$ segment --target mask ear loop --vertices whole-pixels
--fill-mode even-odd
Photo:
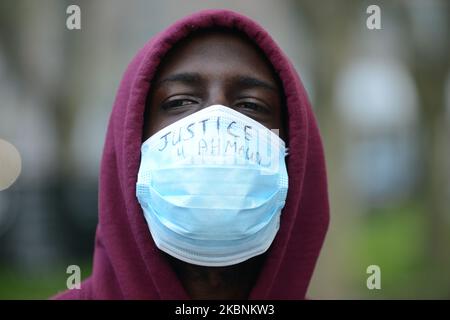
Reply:
[[[285,157],[289,156],[289,149],[287,146],[285,149]]]

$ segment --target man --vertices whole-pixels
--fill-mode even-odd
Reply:
[[[93,274],[81,284],[81,290],[63,292],[57,298],[68,299],[304,299],[305,295],[328,225],[328,201],[324,158],[318,129],[303,87],[291,64],[267,33],[259,26],[244,16],[226,10],[211,10],[197,13],[178,22],[146,44],[131,62],[122,80],[111,116],[103,154],[100,179],[99,222],[97,230]]]

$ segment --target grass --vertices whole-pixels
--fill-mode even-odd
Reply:
[[[58,267],[56,266],[42,273],[34,273],[32,274],[19,271],[6,266],[0,267],[0,299],[23,299],[28,300],[43,299],[47,299],[59,292],[67,289],[66,285],[66,281],[69,275],[65,273],[66,269],[64,266]],[[91,272],[91,267],[89,263],[87,263],[81,267],[82,273],[82,278],[89,276]]]
[[[360,292],[364,298],[393,298],[397,299],[420,298],[448,298],[449,291],[448,284],[444,280],[445,275],[439,274],[441,270],[449,270],[450,266],[444,266],[434,265],[432,261],[427,261],[426,254],[427,235],[426,230],[426,216],[424,210],[419,206],[411,203],[377,210],[369,214],[354,237],[355,249],[352,254],[350,266],[354,268],[352,272],[355,276],[353,285],[355,290]],[[381,269],[381,290],[369,290],[364,286],[369,275],[360,271],[365,271],[368,265],[378,265]]]

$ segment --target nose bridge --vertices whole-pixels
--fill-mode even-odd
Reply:
[[[207,98],[204,104],[204,108],[211,105],[218,104],[226,106],[230,106],[232,102],[230,101],[229,96],[227,93],[227,90],[225,81],[224,81],[217,80],[209,84],[207,91],[208,90]]]

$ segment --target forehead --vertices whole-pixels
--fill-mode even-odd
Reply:
[[[186,38],[175,45],[164,58],[158,72],[158,77],[177,72],[199,72],[209,76],[217,75],[224,76],[236,73],[249,73],[271,81],[275,82],[275,78],[273,70],[270,64],[265,56],[258,47],[251,42],[246,36],[228,31],[210,30],[195,33]]]

